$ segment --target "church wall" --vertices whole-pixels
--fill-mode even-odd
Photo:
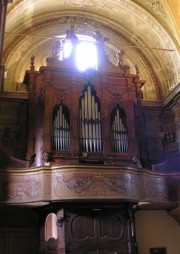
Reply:
[[[177,112],[173,113],[175,112],[171,109],[166,111],[164,107],[149,107],[145,106],[147,107],[143,107],[144,130],[144,143],[146,147],[146,153],[144,153],[144,158],[148,165],[148,161],[152,163],[149,164],[154,164],[162,161],[168,159],[168,157],[172,155],[173,154],[178,152],[178,129],[177,127],[179,123],[179,119],[177,119]]]
[[[179,254],[180,252],[180,227],[176,221],[171,217],[168,215],[166,211],[138,211],[135,216],[136,226],[136,234],[137,242],[139,249],[139,254],[150,254],[150,248],[158,248],[165,247],[167,252],[167,254]]]
[[[25,159],[26,150],[27,122],[27,100],[9,99],[2,99],[1,97],[0,102],[0,148],[2,149],[10,155],[16,157],[20,159]]]

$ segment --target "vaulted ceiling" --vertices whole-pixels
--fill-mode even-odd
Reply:
[[[31,56],[35,54],[35,65],[37,70],[41,66],[46,64],[46,58],[51,56],[51,49],[60,36],[65,34],[70,25],[75,24],[77,28],[77,34],[92,36],[94,30],[100,31],[102,35],[110,39],[105,48],[111,63],[116,64],[115,54],[122,48],[125,52],[124,64],[128,64],[132,73],[135,73],[134,64],[138,65],[141,79],[146,80],[143,90],[144,100],[160,100],[164,99],[177,88],[180,81],[180,4],[179,0],[78,0],[14,0],[8,6],[3,57],[6,73],[3,90],[10,92],[26,92],[25,85],[22,83],[25,70],[29,69]]]

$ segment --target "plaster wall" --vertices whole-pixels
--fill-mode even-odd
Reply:
[[[166,247],[167,254],[179,254],[180,252],[180,227],[176,221],[171,217],[168,215],[166,211],[138,211],[136,214],[135,218],[136,222],[136,233],[137,241],[139,249],[139,254],[150,254],[150,248]]]

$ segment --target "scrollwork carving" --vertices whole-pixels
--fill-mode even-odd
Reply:
[[[28,154],[26,155],[26,159],[28,162],[28,166],[29,166],[34,162],[35,158],[36,155],[34,154]]]
[[[52,159],[52,153],[50,152],[44,152],[43,155],[45,162],[46,163],[50,162]]]
[[[54,104],[57,105],[61,103],[64,103],[66,100],[66,95],[64,90],[62,89],[54,89]]]
[[[65,220],[65,218],[63,217],[59,217],[57,220],[57,226],[62,227],[63,227]]]
[[[162,15],[163,18],[167,18],[165,11],[161,2],[162,1],[156,0],[141,0],[141,1],[151,8],[156,14],[161,15]]]

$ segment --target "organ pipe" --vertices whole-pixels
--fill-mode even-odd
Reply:
[[[121,116],[120,115],[120,111],[121,110],[117,109],[116,110],[115,116],[113,116],[113,122],[111,123],[112,135],[112,147],[114,152],[127,153],[128,151],[128,133],[126,128],[123,122],[123,120]]]
[[[87,84],[89,85],[85,88],[83,96],[80,99],[80,112],[81,140],[81,147],[83,152],[98,152],[102,150],[102,140],[101,135],[102,137],[101,130],[101,120],[99,107],[98,98],[93,91],[92,88],[91,84]]]
[[[70,131],[69,120],[68,122],[69,115],[68,110],[65,110],[65,106],[61,104],[56,108],[56,109],[54,113],[53,128],[53,149],[56,150],[69,150],[70,148]]]

